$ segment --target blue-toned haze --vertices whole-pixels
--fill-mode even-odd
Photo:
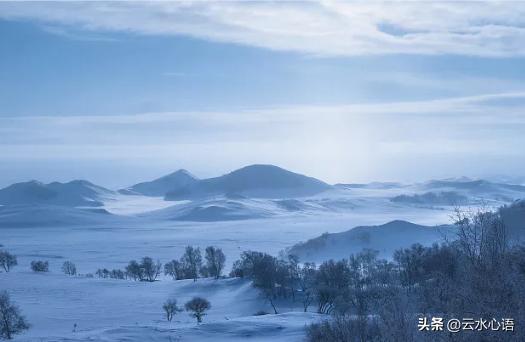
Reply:
[[[482,3],[431,2],[419,3],[362,3],[325,1],[317,2],[150,2],[0,3],[0,186],[30,179],[46,181],[83,178],[112,187],[121,187],[184,168],[202,177],[214,176],[252,163],[274,164],[330,182],[363,182],[377,180],[411,181],[455,176],[490,177],[501,175],[521,179],[525,165],[525,12],[525,2]]]

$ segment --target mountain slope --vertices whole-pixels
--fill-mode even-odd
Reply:
[[[190,185],[198,181],[199,180],[186,170],[181,169],[170,174],[151,181],[139,183],[132,186],[126,189],[119,190],[120,193],[125,194],[141,194],[147,196],[165,196],[168,192],[180,189]]]
[[[33,205],[18,205],[0,206],[0,228],[13,228],[26,227],[28,228],[41,227],[78,226],[92,226],[100,224],[112,224],[118,220],[125,220],[112,214],[101,208],[78,208],[65,206],[53,205],[31,204]]]
[[[301,261],[313,261],[318,262],[330,259],[337,259],[348,258],[349,254],[357,253],[366,248],[379,251],[381,257],[390,258],[396,249],[407,247],[415,243],[426,245],[441,241],[444,236],[450,235],[452,227],[448,226],[439,226],[433,227],[414,224],[406,221],[397,220],[378,226],[361,226],[341,233],[325,234],[303,243],[297,244],[288,250],[289,254],[297,255]]]
[[[313,195],[332,188],[331,186],[317,179],[294,173],[272,165],[250,165],[219,177],[204,179],[177,190],[169,192],[166,196],[166,200],[173,200],[204,197],[218,195],[240,195],[249,197],[272,198],[300,197]]]
[[[0,190],[0,204],[5,205],[33,205],[40,204],[66,206],[72,207],[81,206],[97,207],[103,205],[102,198],[112,195],[113,191],[104,188],[83,180],[76,180],[66,183],[55,182],[46,184],[36,181],[32,181],[13,184]]]
[[[434,180],[423,184],[423,189],[433,191],[454,191],[465,196],[472,197],[510,202],[517,199],[525,197],[525,186],[512,184],[498,183],[492,182],[485,180],[479,180],[459,179],[457,180]]]

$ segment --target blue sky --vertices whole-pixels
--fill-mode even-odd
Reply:
[[[183,167],[203,177],[220,174],[250,163],[273,163],[332,182],[361,182],[377,180],[397,180],[406,181],[455,176],[487,177],[496,175],[523,176],[525,153],[518,147],[524,145],[525,117],[525,7],[518,4],[462,4],[448,3],[374,4],[326,2],[318,3],[149,3],[43,3],[0,3],[0,185],[29,179],[54,180],[86,178],[110,187],[122,186]]]

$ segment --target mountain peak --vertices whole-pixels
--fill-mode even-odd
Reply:
[[[196,177],[186,169],[179,169],[165,176],[161,177],[162,178],[182,177],[187,177],[197,180],[195,179],[199,179]]]
[[[280,172],[289,173],[293,173],[289,171],[277,166],[269,164],[253,164],[238,169],[231,172],[229,173],[232,174],[237,174],[256,173],[260,173],[258,172],[265,173],[271,172],[276,173]]]
[[[169,174],[153,180],[136,184],[126,189],[123,189],[118,192],[125,194],[140,194],[148,196],[165,196],[168,192],[178,190],[198,181],[198,179],[188,171],[185,169],[180,169]]]

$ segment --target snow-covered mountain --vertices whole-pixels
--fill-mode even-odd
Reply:
[[[442,241],[445,236],[451,236],[453,227],[445,225],[441,226],[426,226],[414,224],[406,221],[398,220],[377,226],[359,226],[344,232],[330,234],[326,233],[320,236],[302,243],[297,244],[290,248],[287,252],[298,256],[301,261],[311,261],[318,262],[330,259],[337,259],[347,258],[351,254],[359,253],[364,249],[371,249],[379,251],[381,257],[387,258],[391,258],[393,252],[398,249],[408,247],[415,243],[419,243],[423,245],[431,245],[432,243]]]
[[[120,193],[125,194],[139,194],[147,196],[165,196],[168,192],[175,191],[186,187],[198,181],[198,179],[185,169],[180,169],[170,174],[151,181],[138,183],[128,188],[119,190]]]
[[[218,177],[200,180],[188,185],[188,186],[167,193],[165,198],[168,200],[175,200],[197,198],[220,195],[237,196],[239,195],[254,198],[285,198],[309,196],[331,189],[331,186],[317,179],[292,172],[286,170],[272,165],[250,165],[234,171],[225,175]]]
[[[95,207],[103,206],[103,199],[115,193],[105,188],[96,185],[84,180],[76,180],[66,183],[54,182],[47,184],[32,180],[28,182],[16,183],[0,190],[0,204],[5,205],[35,205],[39,204],[50,205],[74,207],[82,206]]]

